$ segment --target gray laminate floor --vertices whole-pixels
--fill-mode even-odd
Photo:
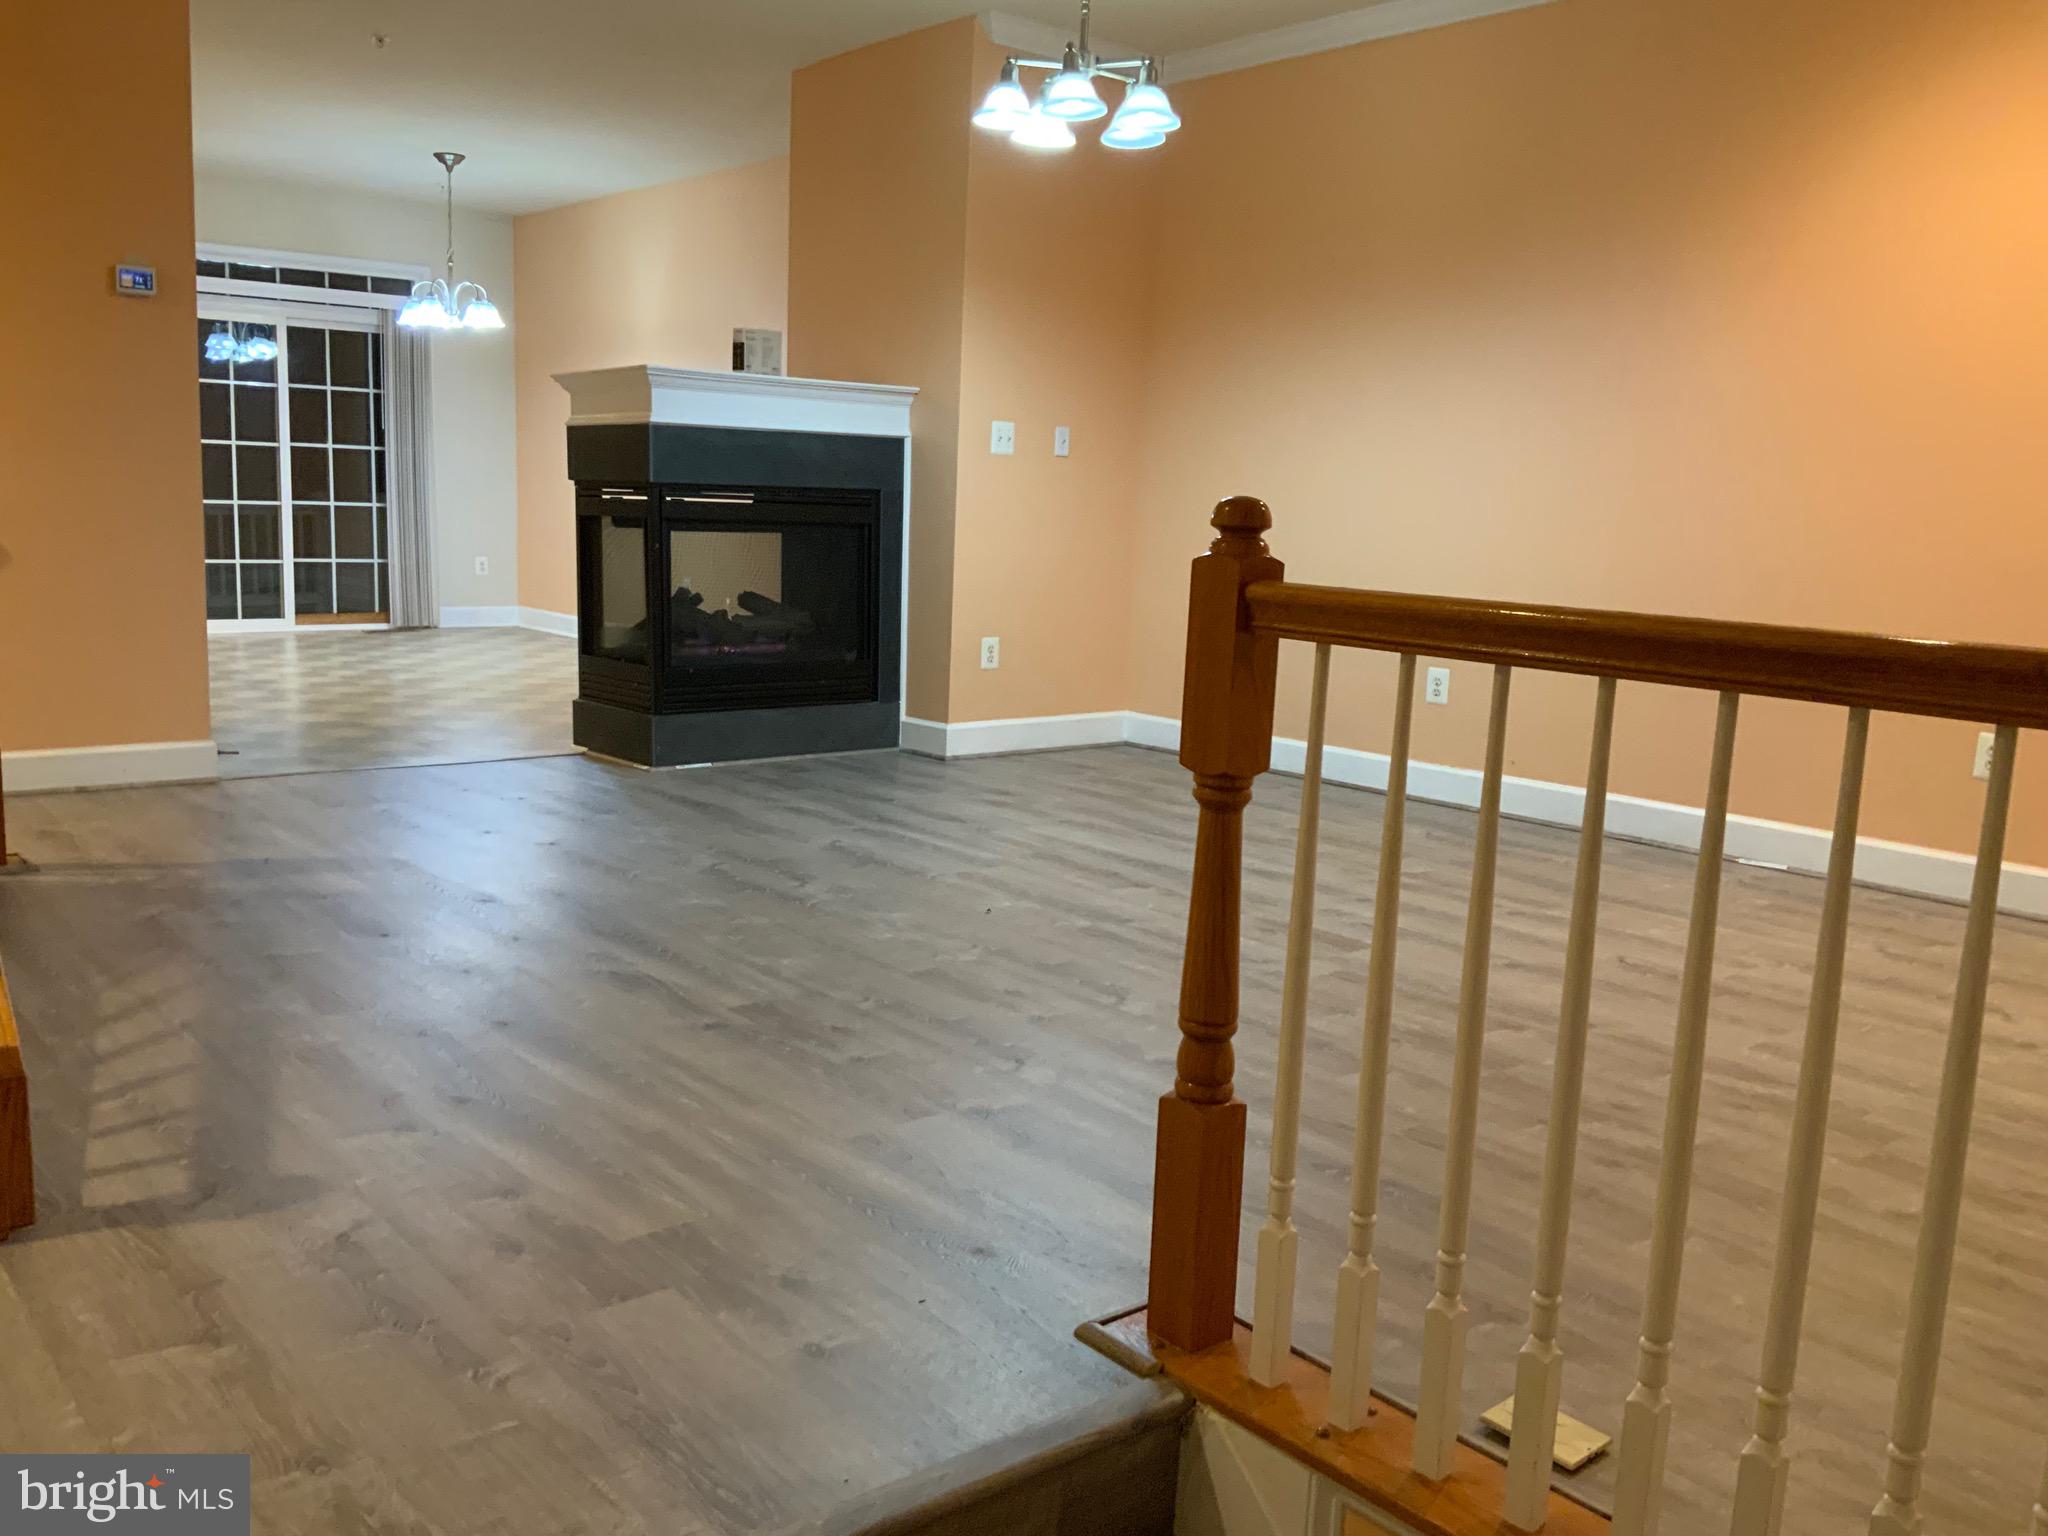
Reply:
[[[0,1446],[250,1449],[260,1530],[458,1533],[768,1530],[1095,1397],[1117,1380],[1068,1330],[1142,1294],[1154,1098],[1168,1083],[1193,805],[1170,757],[1115,748],[945,765],[891,752],[646,776],[577,757],[20,799],[9,830],[38,869],[0,881],[0,929],[35,1091],[43,1223],[0,1249]],[[1858,893],[1836,1115],[1795,1435],[1790,1531],[1856,1530],[1876,1491],[1959,915],[1948,906]],[[1730,868],[1675,1393],[1670,1536],[1720,1530],[1755,1365],[1819,884]],[[1927,1507],[1933,1531],[2018,1529],[2048,1441],[2038,1320],[2048,1308],[2048,1180],[2043,1177],[2048,928],[2003,924]],[[1632,1364],[1690,859],[1610,844],[1567,1313],[1568,1409],[1612,1427]],[[1522,1327],[1572,836],[1520,823],[1505,829],[1472,1264],[1471,1409],[1505,1396]],[[1410,1393],[1428,1283],[1471,817],[1420,805],[1411,814],[1380,1254],[1386,1268],[1382,1379]],[[1345,1203],[1356,1029],[1381,800],[1329,792],[1301,1182],[1303,1342],[1324,1348]],[[1242,1092],[1253,1108],[1248,1196],[1261,1199],[1294,784],[1265,780],[1249,819]]]
[[[316,626],[293,634],[210,635],[209,641],[212,720],[223,776],[234,777],[482,761],[575,752],[570,736],[570,707],[578,687],[574,640],[510,627],[389,631],[325,631]]]

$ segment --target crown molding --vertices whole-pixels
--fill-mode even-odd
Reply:
[[[785,431],[909,437],[911,406],[918,391],[915,387],[639,365],[552,375],[570,395],[569,427],[621,424],[669,424]]]
[[[1224,73],[1547,4],[1556,0],[1383,0],[1357,10],[1231,40],[1168,56],[1164,74],[1169,84]]]
[[[1059,60],[1067,43],[1075,39],[1073,29],[1064,29],[1004,11],[988,10],[978,14],[983,32],[995,43],[1009,52]],[[1132,58],[1144,56],[1144,51],[1100,36],[1090,39],[1097,58]]]

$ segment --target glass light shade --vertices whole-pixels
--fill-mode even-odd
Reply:
[[[1074,147],[1076,140],[1072,130],[1065,121],[1047,115],[1042,109],[1034,109],[1022,125],[1012,133],[1012,142],[1022,147],[1044,150],[1062,150]]]
[[[1166,141],[1165,131],[1143,126],[1135,128],[1112,120],[1111,125],[1101,134],[1101,143],[1106,147],[1125,150],[1142,150],[1160,146]]]
[[[1112,121],[1111,129],[1123,128],[1133,133],[1157,132],[1169,133],[1181,127],[1181,120],[1172,107],[1164,90],[1155,84],[1143,80],[1127,89]]]
[[[1016,80],[1013,67],[1006,67],[1004,78],[990,90],[981,107],[971,118],[974,126],[995,131],[1015,133],[1031,115],[1032,106],[1029,95]]]
[[[205,342],[205,356],[208,362],[227,363],[234,359],[238,350],[237,340],[227,328],[221,327],[210,333]]]
[[[505,324],[494,304],[487,296],[479,296],[468,303],[462,314],[461,323],[464,328],[472,330],[503,330]]]
[[[1109,110],[1101,98],[1089,74],[1078,68],[1064,69],[1047,82],[1038,109],[1048,116],[1067,122],[1091,121],[1107,115]]]
[[[397,317],[397,324],[406,328],[436,330],[455,329],[459,323],[449,304],[444,284],[436,281],[418,283]]]
[[[235,353],[235,361],[245,363],[258,363],[274,361],[278,355],[279,349],[274,338],[262,335],[252,335],[242,342]]]

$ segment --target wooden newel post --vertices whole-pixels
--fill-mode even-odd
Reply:
[[[1269,767],[1278,640],[1252,633],[1243,594],[1252,582],[1280,579],[1284,569],[1261,538],[1273,520],[1264,502],[1235,496],[1218,504],[1211,519],[1218,536],[1192,567],[1180,761],[1194,776],[1194,796],[1200,808],[1179,1012],[1181,1035],[1175,1085],[1159,1102],[1148,1306],[1149,1331],[1175,1348],[1198,1351],[1230,1340],[1234,1325],[1246,1111],[1233,1094],[1233,1038],[1237,1026],[1242,819],[1254,778]]]

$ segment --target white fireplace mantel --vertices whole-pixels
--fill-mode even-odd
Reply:
[[[553,375],[570,396],[569,427],[609,424],[657,424],[909,438],[911,406],[918,392],[914,387],[638,365]]]

